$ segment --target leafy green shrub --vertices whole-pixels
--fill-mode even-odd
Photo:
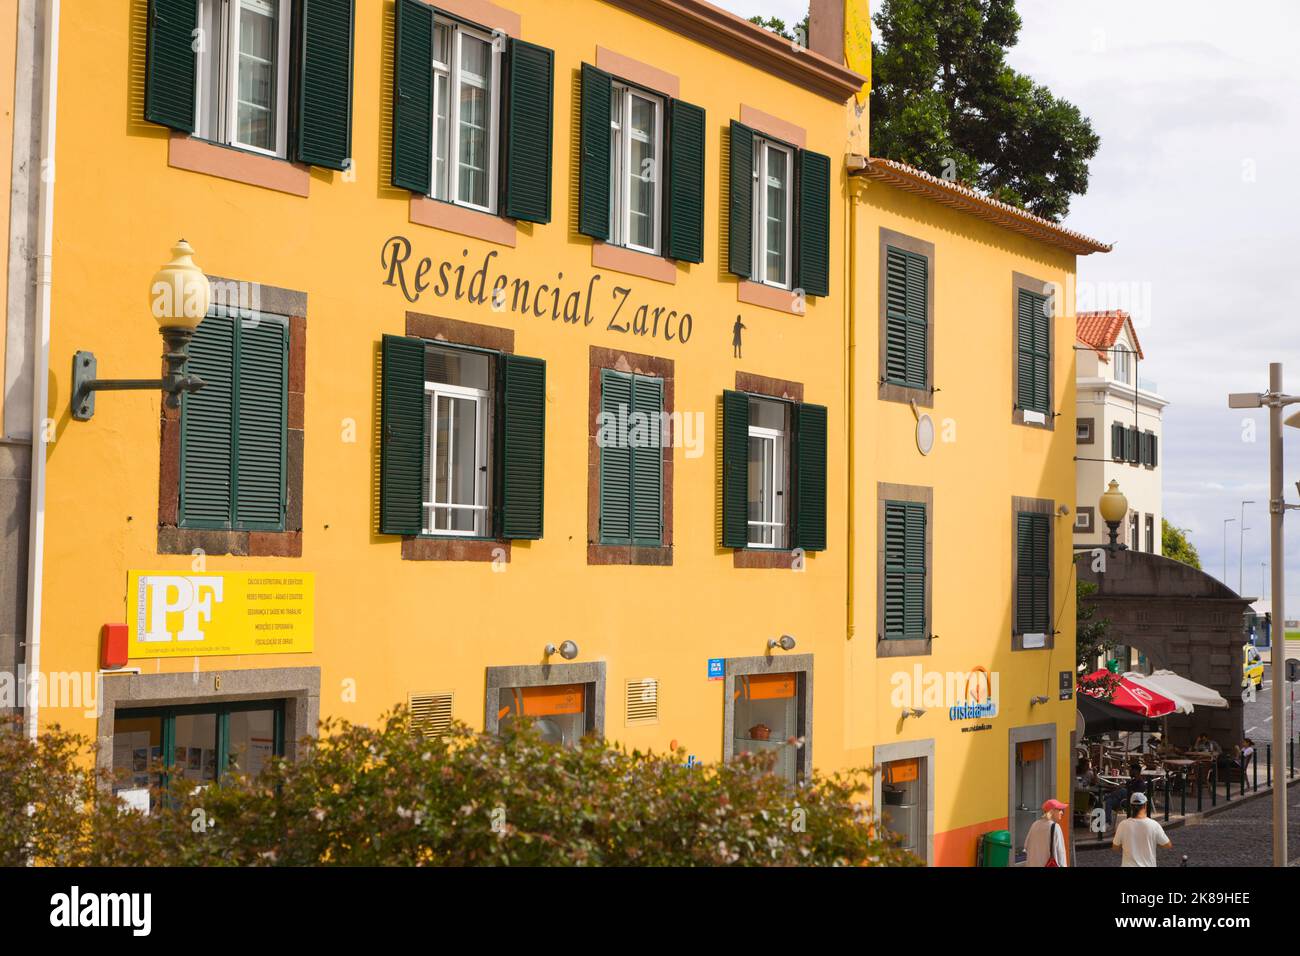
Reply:
[[[80,836],[36,843],[42,861],[82,865],[640,865],[916,865],[918,861],[890,839],[879,839],[861,798],[872,782],[868,771],[814,776],[795,789],[770,772],[771,757],[745,757],[730,763],[688,767],[682,753],[661,755],[625,750],[590,739],[574,750],[544,744],[530,728],[492,738],[457,724],[447,736],[428,739],[413,734],[407,714],[395,711],[374,728],[327,720],[300,761],[273,760],[256,780],[237,776],[202,788],[178,779],[149,816],[123,808],[100,788],[71,790],[85,800],[86,812],[72,815],[80,824]],[[24,810],[7,800],[0,808],[0,831]]]

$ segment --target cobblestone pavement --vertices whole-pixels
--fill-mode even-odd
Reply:
[[[1159,851],[1159,865],[1178,867],[1183,855],[1188,855],[1188,867],[1226,866],[1231,867],[1271,866],[1272,862],[1272,795],[1262,796],[1194,823],[1168,830],[1173,848]],[[1288,804],[1289,858],[1292,865],[1300,861],[1300,783],[1290,786]],[[1106,848],[1077,851],[1077,865],[1083,867],[1120,866],[1120,852]]]

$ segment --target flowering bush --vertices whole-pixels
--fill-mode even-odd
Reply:
[[[396,711],[375,728],[328,720],[302,760],[273,760],[258,778],[234,777],[200,788],[178,778],[148,815],[127,809],[84,773],[62,765],[87,752],[85,743],[53,730],[37,745],[18,735],[0,735],[0,768],[31,762],[40,753],[62,767],[44,788],[41,775],[24,771],[27,787],[1,790],[0,827],[6,849],[28,847],[41,862],[77,865],[704,865],[918,865],[892,838],[879,836],[861,797],[872,784],[869,771],[813,776],[797,789],[770,772],[772,757],[743,757],[727,764],[686,766],[683,753],[655,754],[612,747],[594,739],[570,750],[544,743],[528,728],[492,738],[457,724],[448,735],[431,739],[413,734],[407,714]],[[33,801],[43,808],[25,829],[10,833]],[[57,834],[47,839],[35,833],[46,826]]]

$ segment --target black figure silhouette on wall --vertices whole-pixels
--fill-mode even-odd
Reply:
[[[743,324],[740,315],[737,315],[733,328],[733,353],[735,358],[741,358],[742,340],[742,330],[748,327]]]

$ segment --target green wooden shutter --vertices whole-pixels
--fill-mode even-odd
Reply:
[[[1051,633],[1051,590],[1050,586],[1051,566],[1049,516],[1035,513],[1018,513],[1017,518],[1017,550],[1016,633]]]
[[[826,296],[829,292],[830,215],[830,158],[822,154],[802,149],[797,153],[799,168],[797,257],[798,272],[794,287],[803,289],[807,295]]]
[[[354,33],[354,0],[302,0],[298,87],[299,91],[297,153],[300,162],[336,170],[347,170],[351,157],[351,131]]]
[[[1124,456],[1124,426],[1119,422],[1113,422],[1111,429],[1111,451],[1112,459],[1116,461],[1122,461]]]
[[[923,256],[893,247],[886,248],[886,381],[912,388],[928,388],[928,260]]]
[[[722,502],[722,547],[743,548],[748,545],[748,525],[749,397],[743,393],[732,391],[723,391]]]
[[[668,209],[666,219],[668,227],[666,255],[677,260],[699,263],[703,261],[706,133],[705,111],[697,106],[673,99],[669,104]]]
[[[197,0],[149,0],[146,46],[145,120],[191,134],[195,128],[196,78],[196,55],[194,47],[194,33],[198,25]]]
[[[925,543],[927,518],[926,507],[922,502],[908,502],[906,509],[906,531],[904,551],[906,574],[904,592],[904,635],[909,638],[923,638],[928,637],[925,601],[927,568]]]
[[[745,279],[753,277],[754,130],[732,120],[730,124],[729,147],[729,235],[728,239],[729,271]]]
[[[180,527],[223,529],[231,527],[233,501],[235,320],[209,317],[200,324],[190,344],[188,370],[206,382],[204,389],[185,394],[182,399],[179,510]]]
[[[1050,414],[1050,320],[1045,312],[1047,297],[1020,288],[1017,303],[1017,405],[1022,409]]]
[[[433,8],[417,0],[396,0],[396,20],[394,44],[394,75],[392,153],[392,184],[423,195],[430,193],[432,156],[433,90],[432,52],[433,34]]]
[[[283,320],[258,315],[254,322],[240,322],[238,326],[235,393],[235,527],[250,530],[284,530],[286,451],[288,346],[288,326]]]
[[[545,443],[546,365],[543,360],[506,354],[502,359],[502,396],[501,429],[502,433],[501,530],[502,537],[514,539],[539,539],[543,536]]]
[[[384,335],[382,347],[382,362],[380,532],[384,534],[417,535],[423,530],[423,505],[425,490],[422,486],[423,463],[426,443],[424,405],[425,343],[419,339]]]
[[[551,217],[554,55],[550,49],[514,39],[511,46],[506,116],[505,185],[504,213],[512,218],[537,223],[548,223]]]
[[[821,551],[826,549],[827,471],[827,411],[824,406],[802,403],[793,407],[795,458],[795,516],[794,539],[795,546],[806,551]]]
[[[600,541],[609,544],[629,544],[632,536],[632,458],[623,427],[632,412],[632,378],[630,374],[604,369],[601,373],[601,416],[597,433],[602,439],[600,451]]]
[[[885,502],[884,548],[885,552],[884,609],[884,638],[889,639],[913,639],[927,637],[927,626],[925,614],[926,567],[925,541],[927,517],[924,502]]]
[[[663,450],[661,436],[663,401],[663,380],[653,377],[634,375],[632,382],[632,409],[639,417],[632,427],[634,442],[631,450],[632,468],[632,544],[645,546],[659,546],[662,542],[663,488],[662,484]]]
[[[610,227],[611,129],[612,81],[610,74],[584,62],[581,67],[579,222],[579,232],[599,240],[608,240]]]
[[[1150,435],[1150,460],[1149,464],[1153,467],[1157,467],[1159,455],[1158,452],[1159,436],[1152,432]]]

